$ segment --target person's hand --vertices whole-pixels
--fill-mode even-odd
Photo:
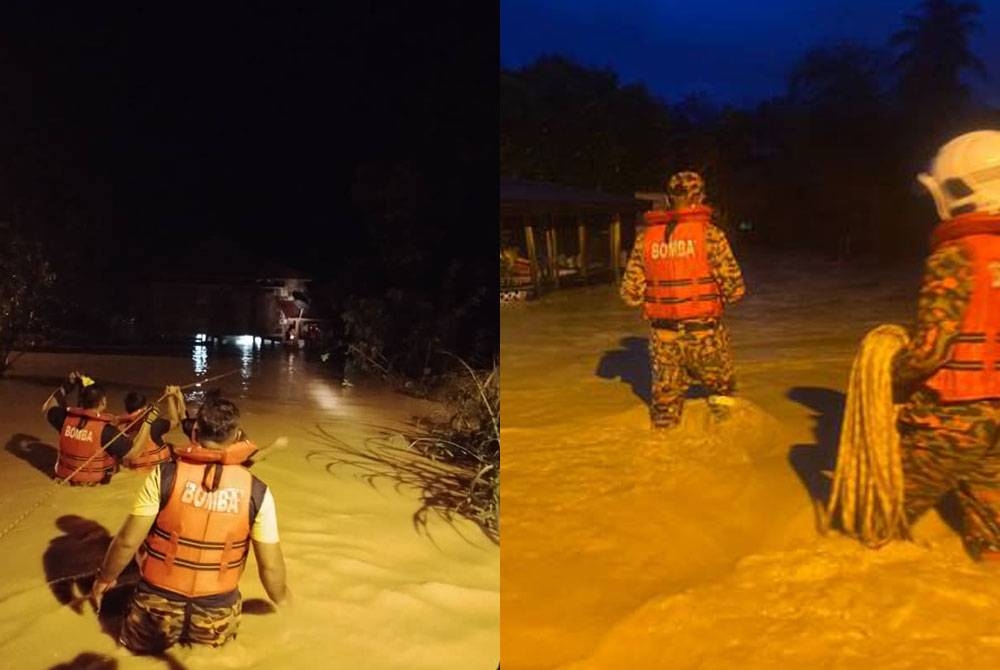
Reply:
[[[146,408],[146,412],[144,420],[146,424],[150,424],[154,423],[159,416],[160,412],[158,408],[153,404],[149,404]]]
[[[90,598],[94,605],[95,610],[99,612],[104,595],[114,584],[117,580],[105,580],[98,574],[94,581],[90,595]]]

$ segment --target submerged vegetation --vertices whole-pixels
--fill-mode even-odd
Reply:
[[[495,367],[489,371],[475,371],[464,363],[464,375],[452,377],[443,400],[446,410],[441,416],[419,420],[412,435],[404,435],[385,429],[378,429],[360,445],[352,444],[340,437],[335,426],[320,425],[314,436],[323,447],[308,453],[308,459],[323,461],[330,472],[345,466],[359,470],[365,480],[374,486],[379,481],[392,482],[397,488],[406,487],[420,491],[421,506],[413,516],[414,526],[427,533],[429,516],[436,515],[450,523],[461,517],[473,521],[492,542],[499,543],[499,465],[500,453],[499,430],[499,370]]]

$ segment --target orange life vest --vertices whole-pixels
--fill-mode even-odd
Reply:
[[[91,459],[102,447],[102,434],[104,427],[116,419],[111,415],[100,413],[93,409],[69,408],[60,433],[58,446],[59,452],[55,468],[55,475],[63,480],[70,476],[70,483],[91,483],[103,481],[108,471],[114,468],[115,458],[106,452]],[[87,463],[79,472],[73,474],[83,463]]]
[[[147,537],[139,558],[140,569],[143,579],[153,586],[188,597],[197,597],[227,593],[236,589],[243,571],[250,543],[251,513],[257,509],[251,505],[253,477],[249,470],[239,465],[253,454],[258,448],[247,440],[221,450],[207,449],[194,443],[179,449],[173,486]]]
[[[172,454],[168,444],[158,445],[150,436],[139,454],[128,460],[127,467],[134,469],[147,469],[172,459]],[[145,408],[141,408],[135,412],[117,417],[116,420],[119,430],[131,426],[125,434],[134,439],[142,426],[142,420],[138,420]]]
[[[958,240],[972,261],[973,285],[970,300],[962,317],[959,332],[948,353],[948,360],[924,382],[935,391],[943,402],[966,401],[1000,398],[1000,216],[976,214],[957,217],[942,224],[933,239],[938,244],[950,240]],[[988,232],[991,220],[994,233]],[[962,235],[963,230],[972,234]]]
[[[723,305],[718,285],[712,274],[707,251],[707,231],[712,210],[706,206],[697,206],[683,210],[647,212],[643,217],[647,226],[644,235],[644,267],[646,282],[644,317],[648,319],[682,320],[716,318],[722,315]]]

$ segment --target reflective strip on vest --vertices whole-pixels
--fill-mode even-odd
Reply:
[[[69,478],[70,483],[93,483],[103,481],[109,469],[114,467],[115,459],[105,451],[101,455],[93,456],[101,450],[103,429],[114,419],[110,416],[100,414],[93,410],[70,408],[60,430],[58,447],[59,451],[55,469],[56,476],[62,479]],[[79,467],[90,460],[86,467]]]
[[[691,319],[718,318],[722,313],[722,300],[717,290],[709,292],[705,290],[716,285],[708,259],[706,234],[710,213],[706,207],[672,214],[658,213],[657,217],[647,217],[648,226],[644,236],[644,269],[647,283],[644,298],[644,316],[650,320],[662,319],[676,321]],[[671,216],[676,216],[670,238],[666,240],[667,224],[661,222]]]
[[[960,324],[960,332],[951,341],[947,361],[926,380],[926,386],[935,391],[943,402],[973,401],[1000,398],[1000,308],[1000,290],[995,277],[1000,268],[1000,235],[975,234],[958,239],[961,246],[971,260],[973,279],[972,292]]]
[[[197,597],[227,593],[237,588],[247,558],[250,536],[250,513],[253,477],[247,469],[239,465],[227,465],[189,461],[182,457],[178,462],[172,490],[145,541],[141,570],[144,579],[156,587],[190,597]],[[202,484],[206,476],[219,472],[218,487],[211,492]]]

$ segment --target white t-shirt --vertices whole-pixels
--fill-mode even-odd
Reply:
[[[268,544],[279,542],[275,502],[268,486],[251,529],[251,538],[255,541]],[[138,516],[156,516],[160,510],[160,468],[156,467],[151,470],[133,504],[132,514]]]

